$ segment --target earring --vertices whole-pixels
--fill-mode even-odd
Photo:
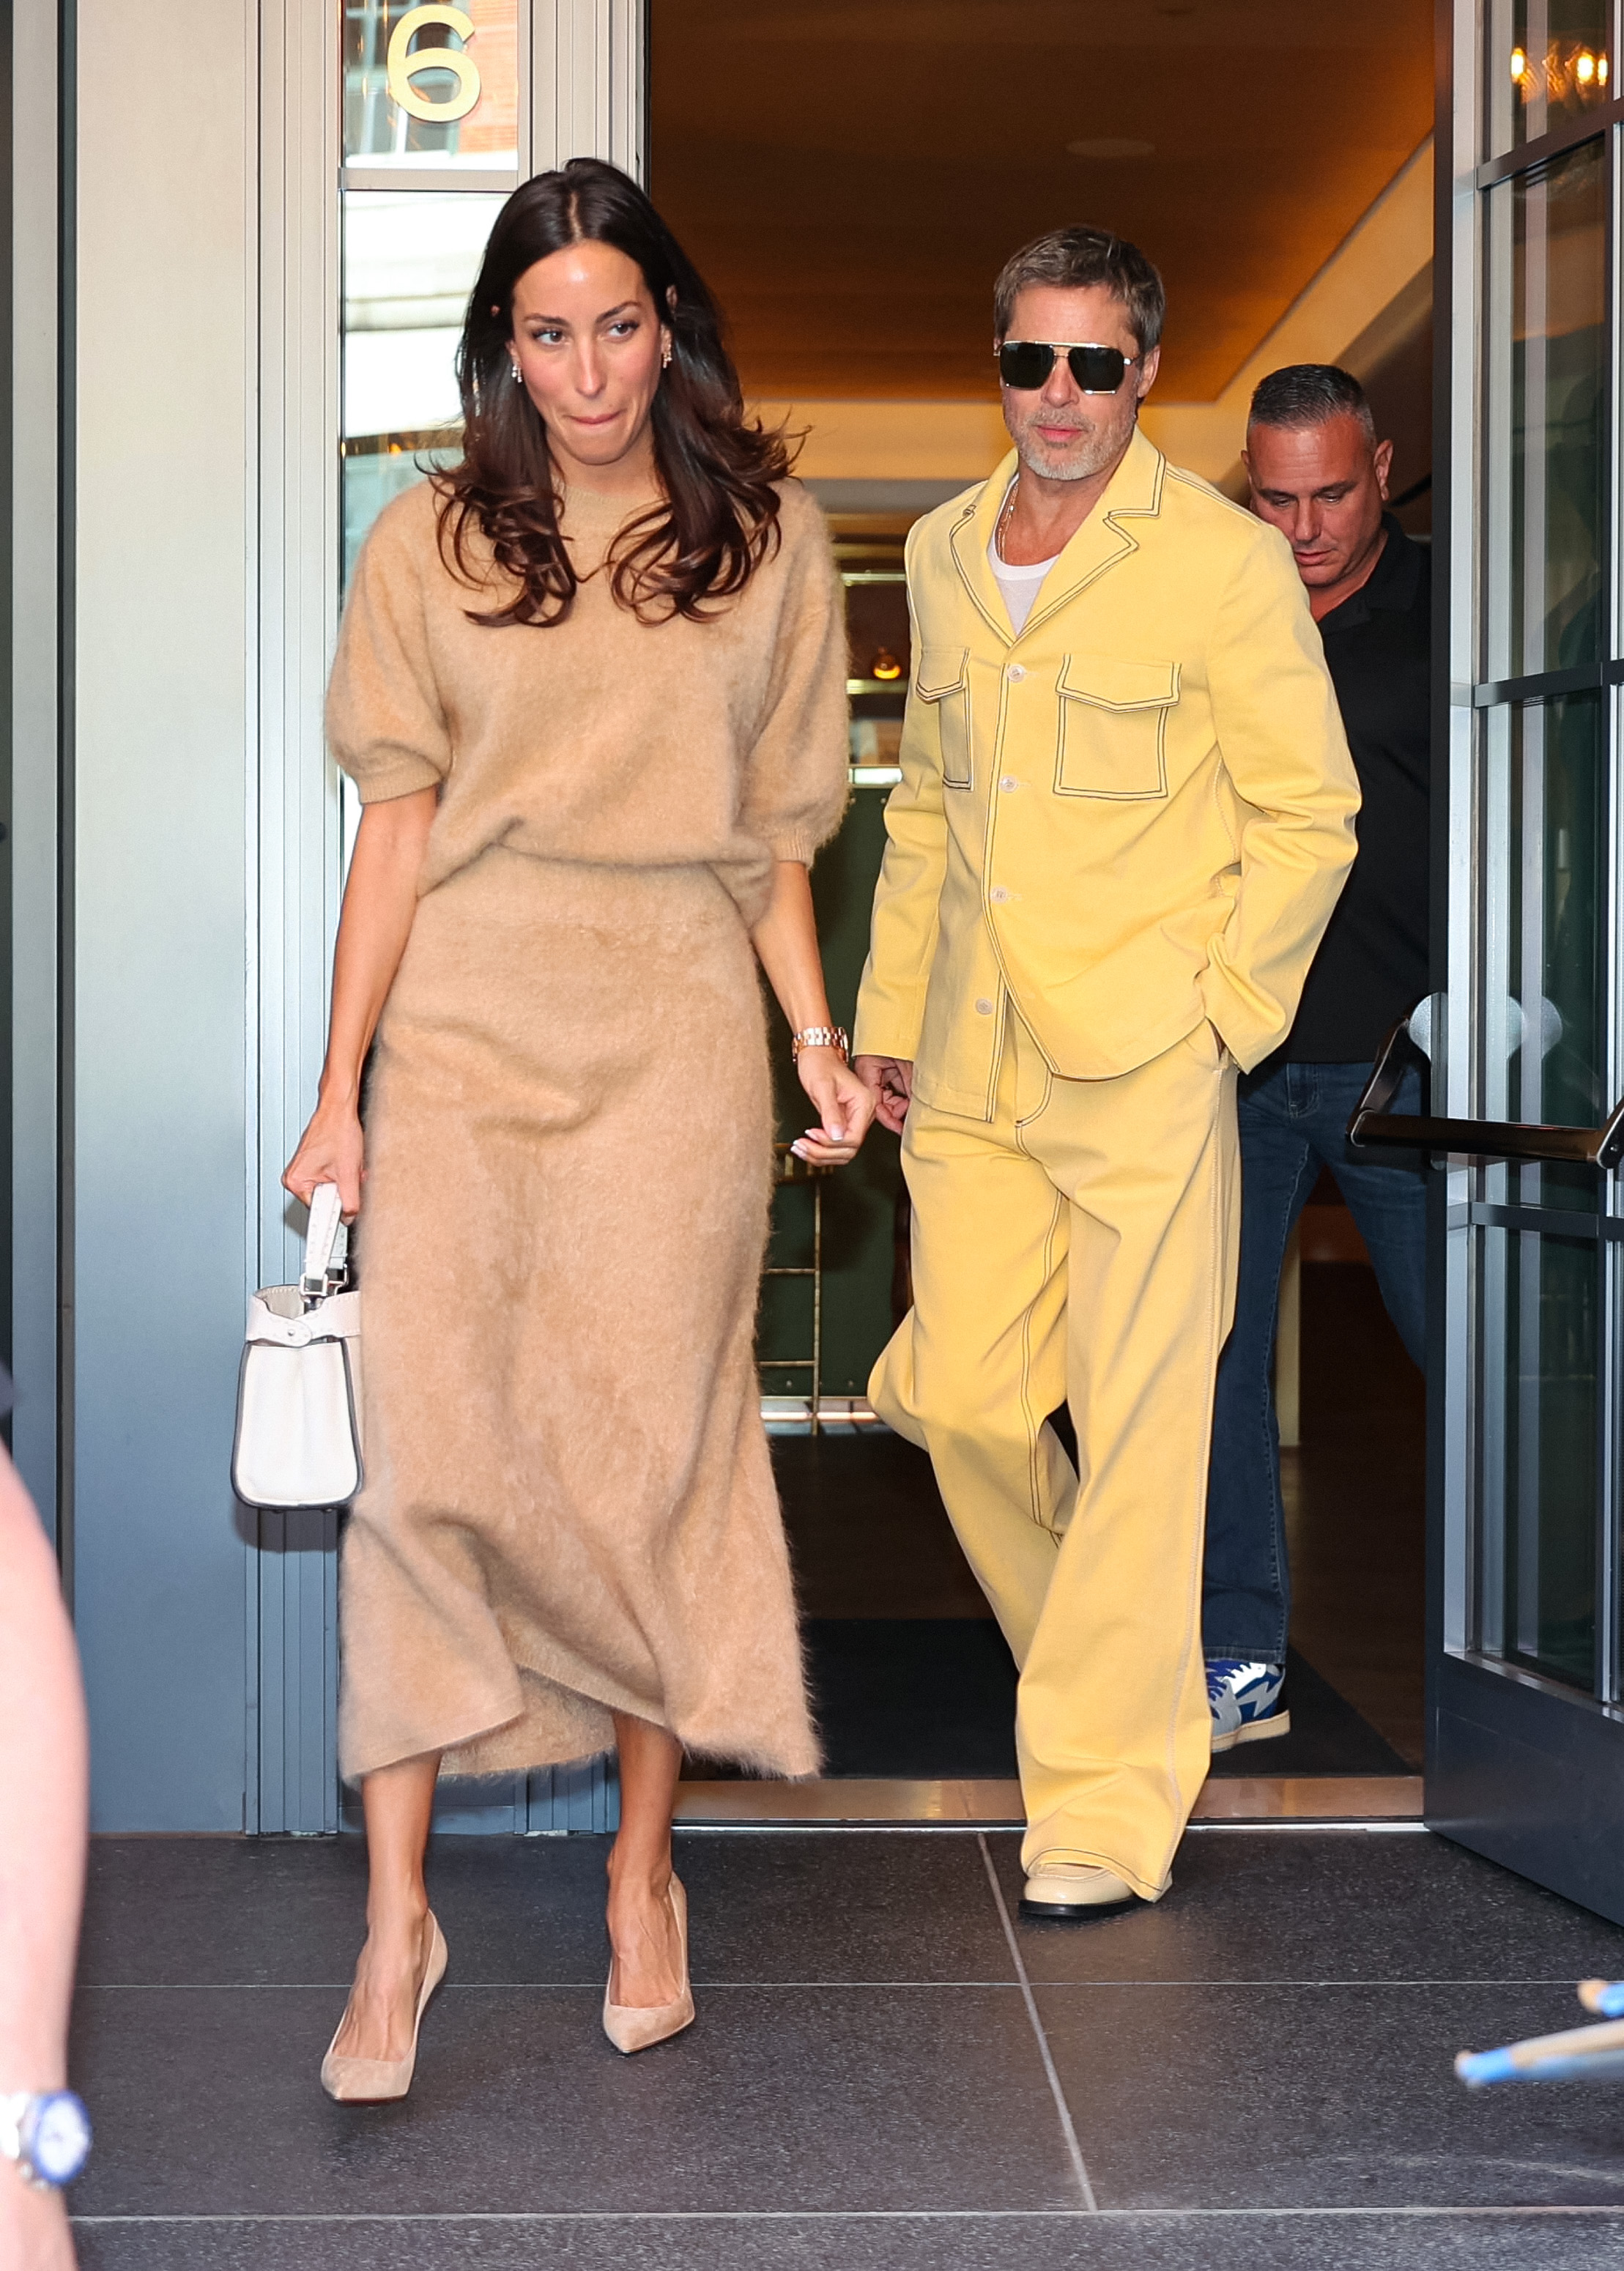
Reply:
[[[673,358],[673,351],[671,344],[668,340],[662,346],[661,365],[662,369],[669,368]]]
[[[515,384],[523,386],[523,379],[521,369],[516,359],[511,364],[512,376]]]

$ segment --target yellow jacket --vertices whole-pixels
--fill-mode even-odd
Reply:
[[[978,1118],[991,1117],[1004,990],[1063,1077],[1113,1076],[1146,1062],[1210,1019],[1244,1068],[1258,1063],[1287,1033],[1307,970],[1354,855],[1359,791],[1320,641],[1288,547],[1278,532],[1178,468],[1137,433],[1097,509],[1065,547],[1017,638],[987,561],[988,540],[1017,463],[1012,452],[987,481],[917,523],[906,548],[914,666],[856,1025],[857,1051],[914,1060],[916,1091],[933,1106]]]

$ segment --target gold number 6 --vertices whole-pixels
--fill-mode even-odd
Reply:
[[[480,101],[481,84],[477,65],[466,50],[443,46],[410,50],[410,41],[418,32],[435,26],[454,32],[466,42],[473,38],[475,26],[468,15],[456,6],[435,4],[413,7],[400,19],[390,38],[387,51],[387,92],[391,101],[412,117],[429,123],[451,123],[466,116]],[[450,71],[458,81],[457,93],[443,100],[433,100],[418,93],[412,86],[413,78],[431,70]]]

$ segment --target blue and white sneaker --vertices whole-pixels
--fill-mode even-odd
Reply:
[[[1278,1708],[1284,1679],[1284,1665],[1263,1662],[1225,1658],[1206,1659],[1207,1690],[1212,1721],[1211,1750],[1216,1754],[1241,1744],[1283,1736],[1290,1731],[1290,1711]]]

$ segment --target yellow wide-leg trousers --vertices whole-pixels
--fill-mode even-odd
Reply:
[[[913,1209],[913,1307],[875,1366],[868,1390],[876,1412],[901,1434],[928,1450],[951,1522],[1020,1667],[1016,1737],[1028,1826],[1023,1855],[1104,1865],[1151,1900],[1166,1889],[1173,1855],[1210,1763],[1210,1725],[1200,1636],[1202,1552],[1215,1367],[1232,1320],[1240,1217],[1233,1066],[1210,1024],[1128,1075],[1085,1081],[1056,1076],[1010,1004],[991,1123],[913,1104],[905,1127],[904,1166]],[[1069,1404],[1079,1449],[1076,1472],[1047,1421]]]

